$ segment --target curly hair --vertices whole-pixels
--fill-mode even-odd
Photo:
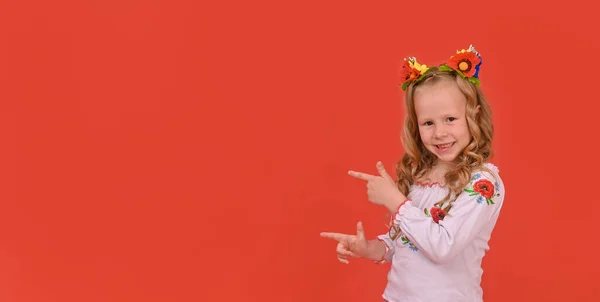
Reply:
[[[418,126],[414,102],[414,94],[417,89],[433,85],[444,80],[454,81],[466,98],[466,119],[471,138],[470,142],[455,159],[456,167],[445,174],[445,181],[448,193],[437,205],[450,201],[444,210],[449,212],[453,202],[470,180],[472,172],[476,170],[488,170],[484,164],[493,156],[492,143],[494,130],[492,120],[491,110],[479,87],[460,76],[454,71],[441,71],[435,67],[431,67],[422,80],[416,83],[411,83],[407,88],[405,96],[405,103],[406,115],[402,140],[404,151],[403,156],[396,166],[397,178],[396,182],[398,189],[407,197],[410,189],[415,182],[423,179],[432,168],[436,161],[436,156],[426,149],[421,139]],[[390,228],[391,239],[396,239],[400,233],[399,226],[392,224]]]

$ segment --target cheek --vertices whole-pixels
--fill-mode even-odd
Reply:
[[[458,136],[464,139],[469,140],[471,135],[468,127],[466,123],[463,124],[462,124],[457,128],[457,132]]]
[[[428,143],[430,139],[429,140],[430,134],[429,136],[428,131],[422,128],[419,128],[419,132],[421,139],[422,140],[424,144],[426,144]]]

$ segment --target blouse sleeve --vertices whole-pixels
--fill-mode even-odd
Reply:
[[[440,209],[422,210],[413,206],[410,200],[400,207],[395,216],[395,222],[412,243],[430,259],[435,262],[442,263],[450,261],[470,244],[483,228],[492,229],[495,224],[504,200],[504,193],[503,184],[499,176],[485,172],[478,172],[473,174],[472,178],[461,194],[457,197],[448,213],[442,217],[438,216]]]
[[[394,239],[393,241],[388,233],[377,236],[376,238],[384,244],[386,248],[386,251],[382,259],[374,262],[378,263],[387,263],[391,262],[395,251],[395,244]]]

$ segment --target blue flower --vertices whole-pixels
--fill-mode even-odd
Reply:
[[[477,173],[478,174],[473,175],[472,180],[476,180],[480,178],[481,178],[481,174]]]
[[[418,249],[413,243],[409,242],[409,248],[414,251],[418,251]]]
[[[478,76],[481,64],[482,64],[482,60],[481,56],[478,55],[479,59],[480,59],[480,63],[476,65],[475,69],[476,71],[474,75],[473,76],[474,78],[478,78]]]

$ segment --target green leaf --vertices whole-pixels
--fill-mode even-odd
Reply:
[[[438,70],[443,71],[450,71],[455,70],[450,67],[446,65],[442,65],[440,66],[439,66]]]
[[[475,196],[479,194],[480,193],[474,192],[472,192],[468,195],[471,196]]]
[[[416,82],[418,82],[422,80],[429,71],[431,69],[428,69],[425,73],[421,74],[416,80]]]
[[[468,192],[472,192],[471,193],[475,191],[471,189],[464,189],[464,191]]]
[[[468,78],[459,70],[455,70],[461,77],[466,78]]]
[[[472,77],[472,78],[467,79],[474,84],[478,86],[480,85],[480,83],[479,79],[475,78]]]
[[[424,212],[427,216],[430,216],[429,212],[427,208],[426,209],[425,207]]]
[[[406,90],[407,86],[411,83],[409,82],[404,82],[402,85],[402,89],[403,91]]]

